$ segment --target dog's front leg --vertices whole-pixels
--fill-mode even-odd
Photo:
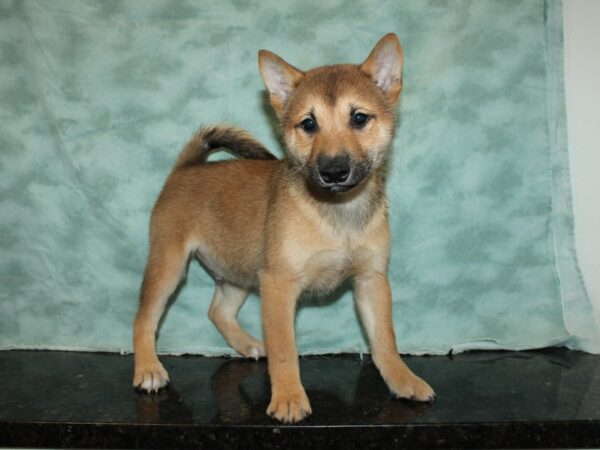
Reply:
[[[267,410],[267,414],[285,423],[296,423],[311,414],[311,408],[300,378],[298,355],[295,342],[294,321],[296,305],[300,292],[300,287],[297,281],[272,273],[263,273],[260,282],[264,336],[268,361],[268,366],[271,383],[271,401]]]
[[[408,368],[401,359],[397,349],[392,317],[392,301],[390,284],[387,275],[374,272],[362,274],[355,277],[355,297],[360,316],[368,337],[374,362],[388,386],[395,396],[412,400],[430,402],[435,399],[435,394],[431,387]]]

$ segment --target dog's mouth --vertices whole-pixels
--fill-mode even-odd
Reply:
[[[359,163],[354,161],[347,155],[332,157],[321,157],[317,159],[316,163],[309,166],[308,179],[311,184],[323,191],[336,194],[350,191],[359,185],[367,176],[370,171],[370,165],[366,162]]]
[[[318,186],[325,190],[332,193],[340,193],[347,192],[351,190],[359,184],[359,182],[352,184],[338,184],[324,185]]]

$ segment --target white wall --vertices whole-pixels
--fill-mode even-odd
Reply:
[[[595,306],[596,318],[600,319],[600,0],[564,0],[565,77],[568,133],[568,140],[570,151],[570,168],[572,184],[576,243],[579,261],[589,296]]]

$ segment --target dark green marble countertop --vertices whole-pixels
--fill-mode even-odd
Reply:
[[[349,355],[301,357],[302,379],[312,405],[313,415],[298,425],[281,425],[265,415],[270,394],[266,361],[255,362],[229,358],[209,358],[193,356],[161,358],[173,380],[169,389],[154,395],[137,394],[131,386],[132,356],[95,353],[8,351],[0,352],[0,446],[104,448],[319,448],[580,448],[600,446],[600,357],[561,349],[522,352],[475,352],[449,357],[406,357],[408,365],[431,384],[437,392],[437,402],[431,406],[393,400],[368,356]]]

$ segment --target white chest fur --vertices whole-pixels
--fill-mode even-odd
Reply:
[[[302,269],[300,273],[301,284],[305,290],[313,292],[329,292],[335,289],[341,282],[352,274],[353,270],[352,259],[350,253],[346,250],[341,249],[323,250],[314,253],[307,258],[302,265]]]
[[[347,239],[342,240],[332,240],[323,245],[323,240],[313,246],[291,241],[286,244],[286,257],[288,266],[305,291],[324,293],[332,291],[345,279],[365,270],[385,271],[387,264],[387,250],[375,248],[368,245],[352,243]]]
[[[381,201],[378,207],[373,208],[369,191],[364,191],[347,202],[333,205],[328,212],[309,203],[303,203],[296,209],[304,213],[302,219],[286,222],[280,236],[286,236],[278,242],[282,245],[277,253],[283,259],[279,260],[306,291],[327,292],[334,290],[344,279],[366,271],[386,272],[389,252],[389,240],[385,200]]]

